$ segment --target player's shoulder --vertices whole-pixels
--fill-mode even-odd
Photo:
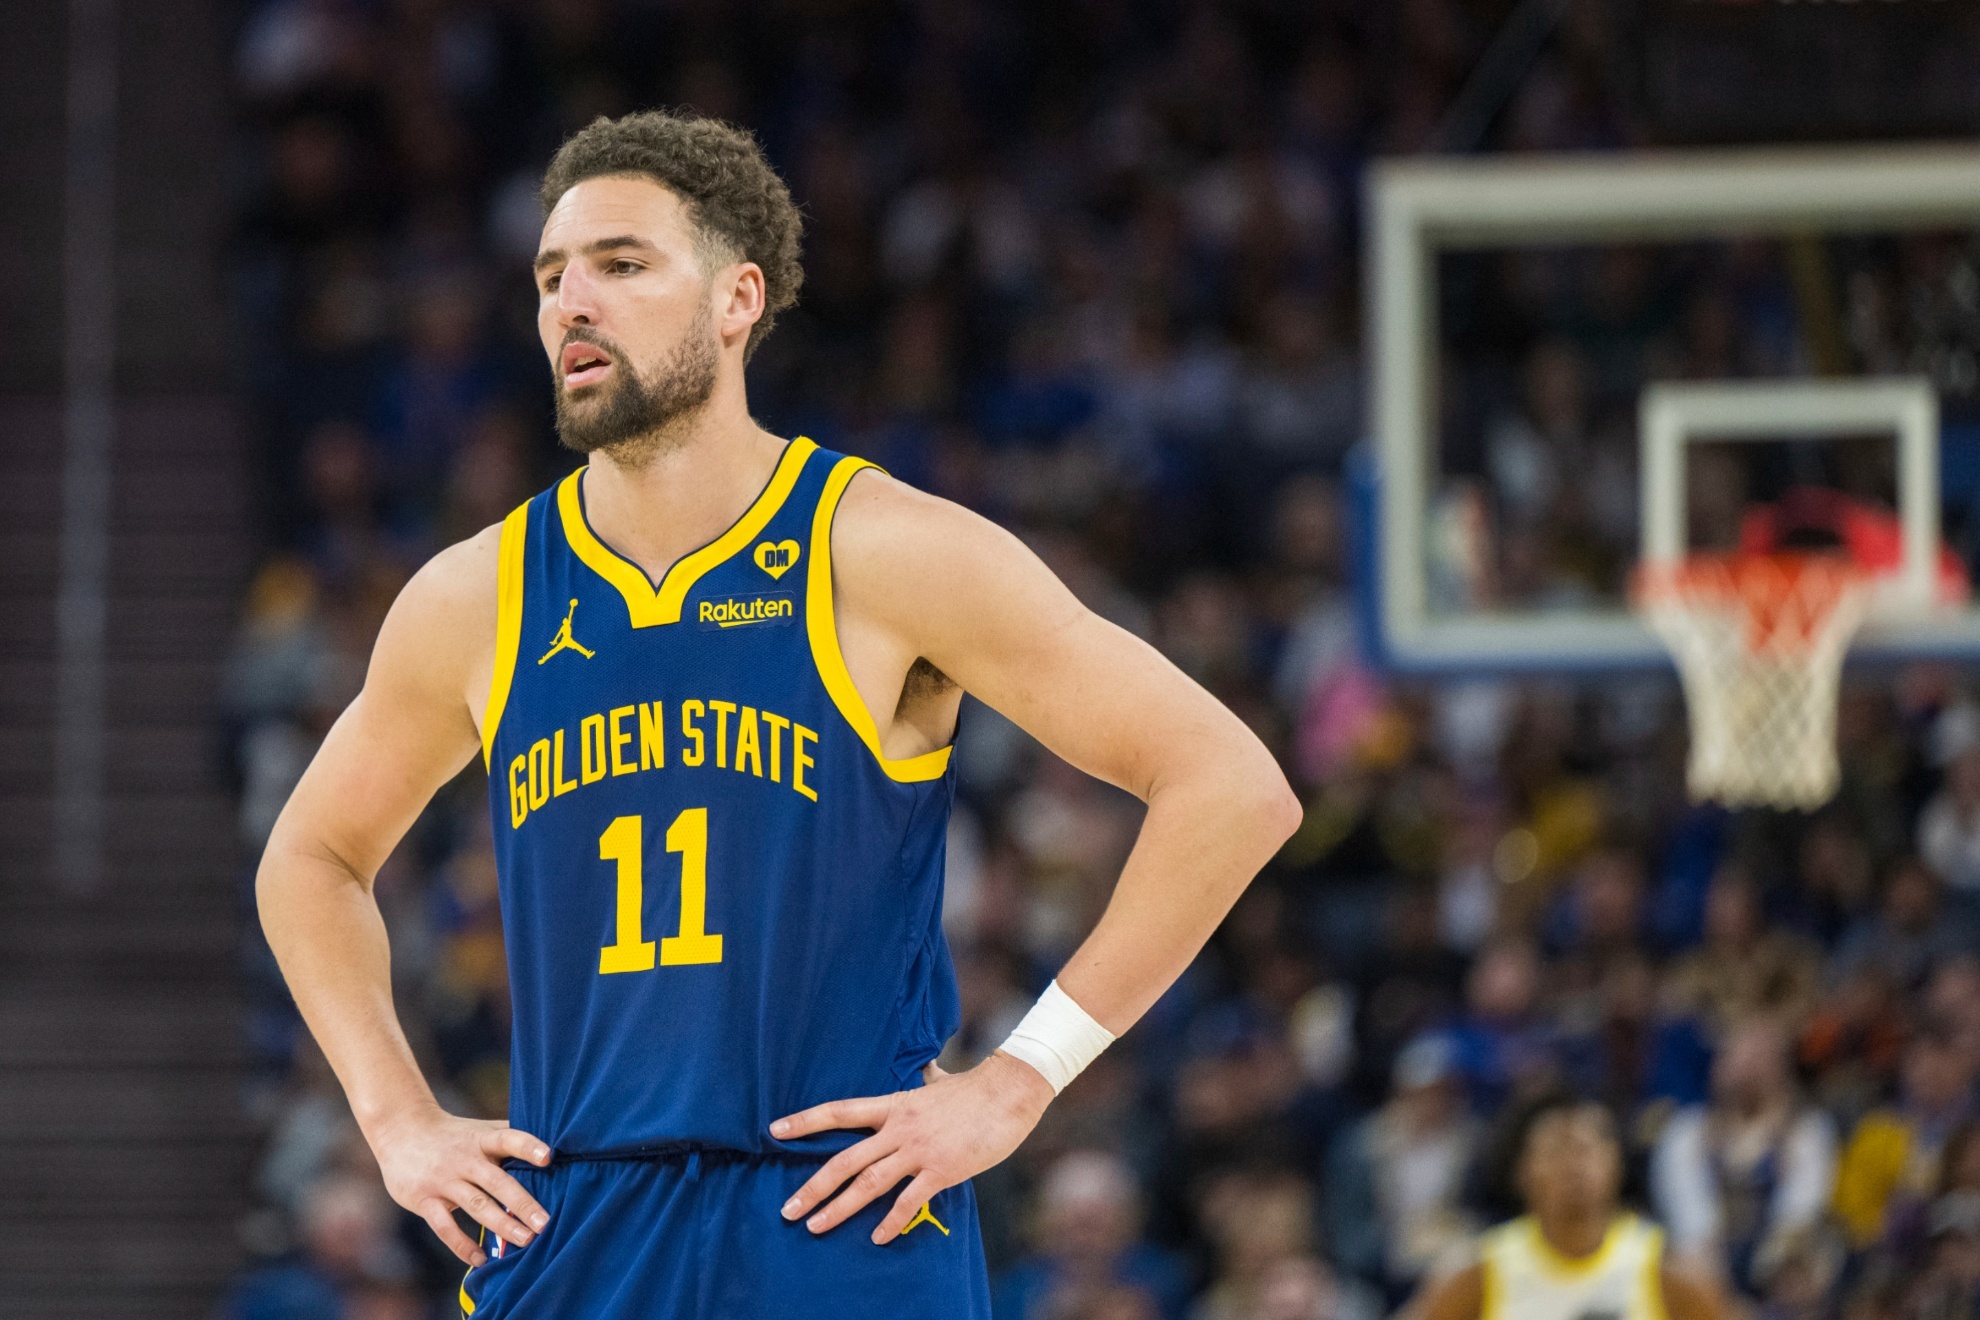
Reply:
[[[1009,532],[983,516],[951,500],[918,489],[875,467],[864,467],[852,477],[831,520],[831,552],[842,579],[881,575],[894,579],[923,577],[954,582],[957,571],[974,563],[992,562],[1020,545]]]
[[[1486,1309],[1487,1280],[1485,1263],[1480,1259],[1437,1277],[1426,1283],[1421,1294],[1406,1312],[1411,1320],[1481,1320]]]
[[[471,664],[493,647],[500,586],[502,524],[495,524],[432,555],[407,581],[385,620],[374,655],[374,665],[398,661],[451,668],[450,660]]]
[[[1670,1320],[1723,1320],[1727,1309],[1715,1283],[1667,1260],[1660,1263],[1657,1283],[1663,1299],[1663,1310]]]
[[[401,597],[410,598],[422,607],[443,611],[493,607],[499,587],[503,524],[493,524],[472,536],[441,549],[414,573]]]
[[[961,505],[910,485],[876,466],[862,466],[850,478],[835,515],[834,545],[890,538],[912,538],[974,522],[987,522]]]

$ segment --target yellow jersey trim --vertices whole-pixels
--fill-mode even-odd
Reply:
[[[512,685],[521,632],[525,570],[525,553],[529,504],[525,503],[511,512],[502,522],[498,558],[498,606],[494,663],[489,693],[480,727],[485,769],[491,764],[493,744]]]
[[[816,443],[799,436],[789,441],[768,483],[743,515],[714,541],[674,562],[656,589],[644,571],[599,541],[585,519],[579,484],[587,468],[579,468],[558,485],[557,500],[562,527],[567,540],[578,559],[613,586],[626,602],[632,628],[678,623],[687,593],[701,576],[739,552],[755,540],[786,501]]]
[[[1480,1320],[1500,1320],[1503,1302],[1500,1293],[1499,1271],[1495,1267],[1492,1251],[1488,1250],[1480,1256],[1481,1282],[1481,1297]]]
[[[850,481],[860,470],[877,466],[861,458],[844,458],[830,472],[814,514],[807,584],[807,630],[813,659],[818,673],[839,712],[892,780],[909,783],[936,780],[946,772],[952,748],[947,746],[912,758],[890,760],[883,754],[877,727],[847,669],[837,636],[832,584],[831,532],[835,511]]]
[[[1669,1312],[1663,1288],[1662,1269],[1665,1242],[1663,1229],[1652,1226],[1647,1229],[1648,1239],[1644,1269],[1644,1276],[1641,1284],[1650,1314],[1658,1320],[1669,1320]]]

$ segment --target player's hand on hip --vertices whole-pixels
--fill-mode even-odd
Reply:
[[[371,1140],[388,1192],[398,1204],[421,1216],[455,1255],[471,1266],[483,1264],[487,1255],[453,1218],[456,1208],[515,1246],[526,1246],[548,1222],[547,1211],[500,1165],[504,1158],[515,1158],[547,1167],[552,1155],[544,1142],[501,1121],[468,1119],[434,1109],[381,1126]]]
[[[872,1128],[874,1134],[830,1158],[782,1208],[788,1221],[808,1215],[807,1226],[814,1234],[828,1231],[905,1180],[910,1180],[872,1235],[875,1244],[890,1242],[937,1192],[964,1181],[1007,1158],[1030,1133],[1054,1095],[1049,1083],[1030,1065],[999,1052],[968,1071],[950,1075],[931,1063],[924,1071],[925,1087],[886,1095],[829,1102],[773,1122],[770,1135],[784,1141],[835,1129]]]

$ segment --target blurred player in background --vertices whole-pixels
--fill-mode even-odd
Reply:
[[[1713,1289],[1673,1268],[1665,1258],[1663,1231],[1619,1207],[1623,1152],[1611,1113],[1600,1104],[1556,1095],[1533,1102],[1514,1129],[1514,1182],[1528,1213],[1485,1234],[1475,1263],[1431,1286],[1416,1307],[1417,1320],[1707,1320],[1721,1320],[1724,1311]]]

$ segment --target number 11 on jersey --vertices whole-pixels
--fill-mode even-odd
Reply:
[[[706,913],[708,810],[704,807],[684,809],[667,828],[666,850],[682,855],[679,933],[659,940],[659,963],[665,966],[714,963],[722,961],[722,935],[705,932]],[[643,817],[624,816],[614,819],[599,839],[600,859],[617,863],[616,941],[600,950],[600,974],[653,970],[655,963],[655,943],[641,940],[643,908]]]

